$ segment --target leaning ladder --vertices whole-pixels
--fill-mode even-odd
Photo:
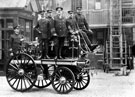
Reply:
[[[127,47],[126,42],[125,33],[122,32],[122,4],[121,0],[110,0],[110,29],[109,38],[107,42],[106,43],[106,63],[109,67],[111,69],[119,69],[121,67],[126,65],[127,61]]]

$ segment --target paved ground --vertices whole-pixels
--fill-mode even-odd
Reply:
[[[91,75],[91,82],[88,87],[84,90],[78,91],[74,90],[68,94],[60,95],[62,94],[57,94],[52,87],[53,86],[46,87],[48,88],[40,89],[34,88],[27,92],[22,93],[14,91],[15,90],[11,89],[7,82],[5,77],[0,77],[0,97],[135,97],[135,70],[132,70],[129,76],[116,76],[112,73],[108,73],[108,74],[101,71],[98,71],[98,74],[93,76],[93,78]]]

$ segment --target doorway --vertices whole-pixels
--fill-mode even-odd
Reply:
[[[10,36],[13,32],[13,18],[4,18],[4,17],[0,19],[0,70],[3,70],[4,69],[4,65],[6,61],[7,63],[7,59],[9,58],[8,54],[9,56],[9,49],[10,43],[9,42]]]

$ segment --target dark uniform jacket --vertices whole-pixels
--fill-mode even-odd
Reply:
[[[70,16],[68,19],[67,17],[67,22],[66,23],[68,30],[74,30],[74,31],[78,30],[78,27],[76,19],[73,17],[71,18]]]
[[[50,30],[49,30],[51,34],[51,36],[57,32],[55,32],[54,23],[54,19],[51,17],[47,17],[48,21],[49,19],[50,26]]]
[[[36,27],[34,27],[39,29],[40,32],[41,30],[41,38],[44,39],[49,39],[51,36],[51,34],[49,30],[50,30],[50,24],[48,19],[40,19],[38,22]]]
[[[21,39],[25,37],[24,36],[20,34],[16,35],[18,34],[12,34],[10,37],[10,49],[11,47],[14,53],[18,51],[19,48],[20,50],[21,43]]]
[[[57,16],[54,17],[54,25],[56,32],[59,38],[60,37],[66,37],[67,36],[67,32],[66,21],[65,17],[59,18],[58,14]]]
[[[76,14],[75,17],[77,22],[80,29],[85,30],[89,30],[89,26],[86,20],[84,15],[80,14]]]

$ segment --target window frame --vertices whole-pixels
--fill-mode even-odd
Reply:
[[[97,10],[102,10],[102,1],[100,0],[95,0],[94,5],[94,9]],[[99,6],[100,6],[100,7],[99,8]]]
[[[32,41],[32,39],[33,37],[32,36],[34,36],[32,35],[32,20],[28,20],[29,19],[21,18],[21,17],[19,18],[19,23],[21,27],[21,34],[24,35],[26,37],[26,41]],[[29,28],[26,27],[28,26],[27,23],[29,24]],[[28,32],[27,29],[31,30]],[[27,33],[29,33],[29,36],[27,37],[28,34]],[[23,23],[22,25],[21,23]],[[22,21],[24,21],[22,22]]]

